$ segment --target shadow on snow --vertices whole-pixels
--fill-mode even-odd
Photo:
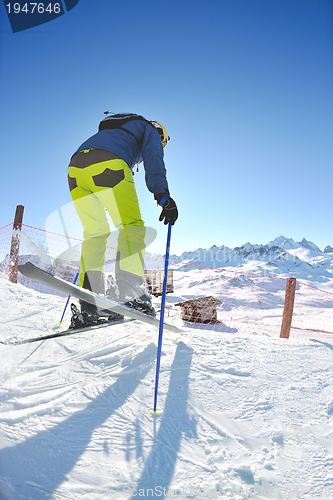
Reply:
[[[189,437],[196,437],[196,421],[189,418],[187,411],[187,407],[189,388],[189,378],[193,352],[193,349],[187,346],[183,342],[179,342],[171,368],[171,372],[168,390],[162,415],[156,417],[156,423],[159,426],[157,434],[155,433],[153,446],[146,461],[141,477],[136,485],[131,487],[131,500],[143,495],[156,495],[162,498],[168,495],[168,491],[173,477],[183,434]]]
[[[0,466],[2,478],[9,478],[13,487],[29,498],[33,495],[34,500],[49,498],[62,483],[68,480],[67,476],[86,449],[96,428],[100,426],[119,409],[136,389],[149,372],[156,357],[156,345],[152,343],[139,353],[119,375],[116,381],[83,409],[75,413],[54,427],[42,431],[21,443],[2,450]]]

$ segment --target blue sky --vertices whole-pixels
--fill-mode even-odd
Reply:
[[[214,245],[239,246],[246,242],[263,244],[282,234],[295,240],[309,239],[322,248],[333,243],[332,219],[333,151],[333,4],[328,0],[141,0],[80,0],[78,5],[64,16],[36,28],[13,34],[6,16],[4,4],[0,5],[1,186],[0,228],[12,222],[17,203],[25,206],[24,224],[44,229],[50,214],[71,201],[67,185],[67,165],[72,154],[83,141],[96,132],[104,111],[136,112],[164,124],[172,138],[164,153],[171,193],[179,206],[179,218],[172,232],[172,253]],[[135,178],[144,221],[157,230],[162,247],[166,237],[165,226],[158,222],[159,209],[145,186],[142,164]]]

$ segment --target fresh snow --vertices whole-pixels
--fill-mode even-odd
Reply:
[[[1,345],[0,387],[1,405],[0,498],[6,500],[119,500],[133,500],[138,498],[219,499],[294,499],[330,498],[333,494],[333,376],[332,372],[333,338],[314,334],[308,338],[279,339],[268,334],[253,335],[241,329],[221,331],[197,328],[185,328],[181,335],[164,332],[158,398],[159,415],[153,417],[148,410],[153,406],[158,330],[150,325],[135,322],[36,343],[17,346]],[[0,314],[2,319],[0,341],[22,339],[57,330],[66,299],[43,293],[0,279]],[[203,284],[197,283],[199,270],[182,273],[182,293],[195,294]],[[169,303],[166,312],[167,320],[181,327],[179,309]],[[214,294],[213,281],[206,284]],[[69,311],[63,329],[69,324]],[[301,247],[308,252],[316,252],[311,248]],[[288,252],[298,249],[290,245]]]

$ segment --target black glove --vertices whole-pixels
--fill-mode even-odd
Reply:
[[[155,199],[160,206],[162,206],[162,211],[159,217],[159,221],[164,221],[165,226],[169,223],[173,226],[178,217],[178,211],[177,206],[175,202],[168,193],[159,193],[154,196]]]

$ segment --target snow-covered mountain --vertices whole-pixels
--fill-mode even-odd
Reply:
[[[232,248],[215,245],[208,249],[199,248],[194,251],[184,252],[180,255],[171,255],[170,259],[175,267],[185,269],[188,264],[217,268],[234,268],[238,271],[283,277],[294,276],[300,279],[316,282],[316,287],[333,280],[333,247],[327,246],[323,253],[318,246],[304,238],[299,242],[281,235],[268,243],[263,245],[247,243],[239,247]]]
[[[287,238],[283,236],[279,236],[272,241],[264,245],[246,243],[240,247],[236,247],[232,249],[223,245],[219,247],[215,245],[208,249],[198,248],[196,251],[184,252],[179,256],[175,255],[171,255],[172,260],[179,261],[184,261],[203,265],[214,264],[214,267],[221,267],[227,265],[237,265],[248,260],[259,260],[267,262],[273,261],[282,255],[289,253],[292,257],[297,257],[305,262],[314,258],[322,257],[325,254],[331,253],[330,257],[333,261],[333,248],[328,245],[323,253],[317,245],[303,238],[301,242],[296,242],[291,238]]]
[[[311,251],[315,252],[322,253],[318,246],[311,242],[310,242],[304,238],[303,238],[301,242],[296,242],[291,238],[287,238],[281,235],[273,240],[273,241],[268,243],[268,246],[277,246],[282,248],[285,250],[304,248]]]

